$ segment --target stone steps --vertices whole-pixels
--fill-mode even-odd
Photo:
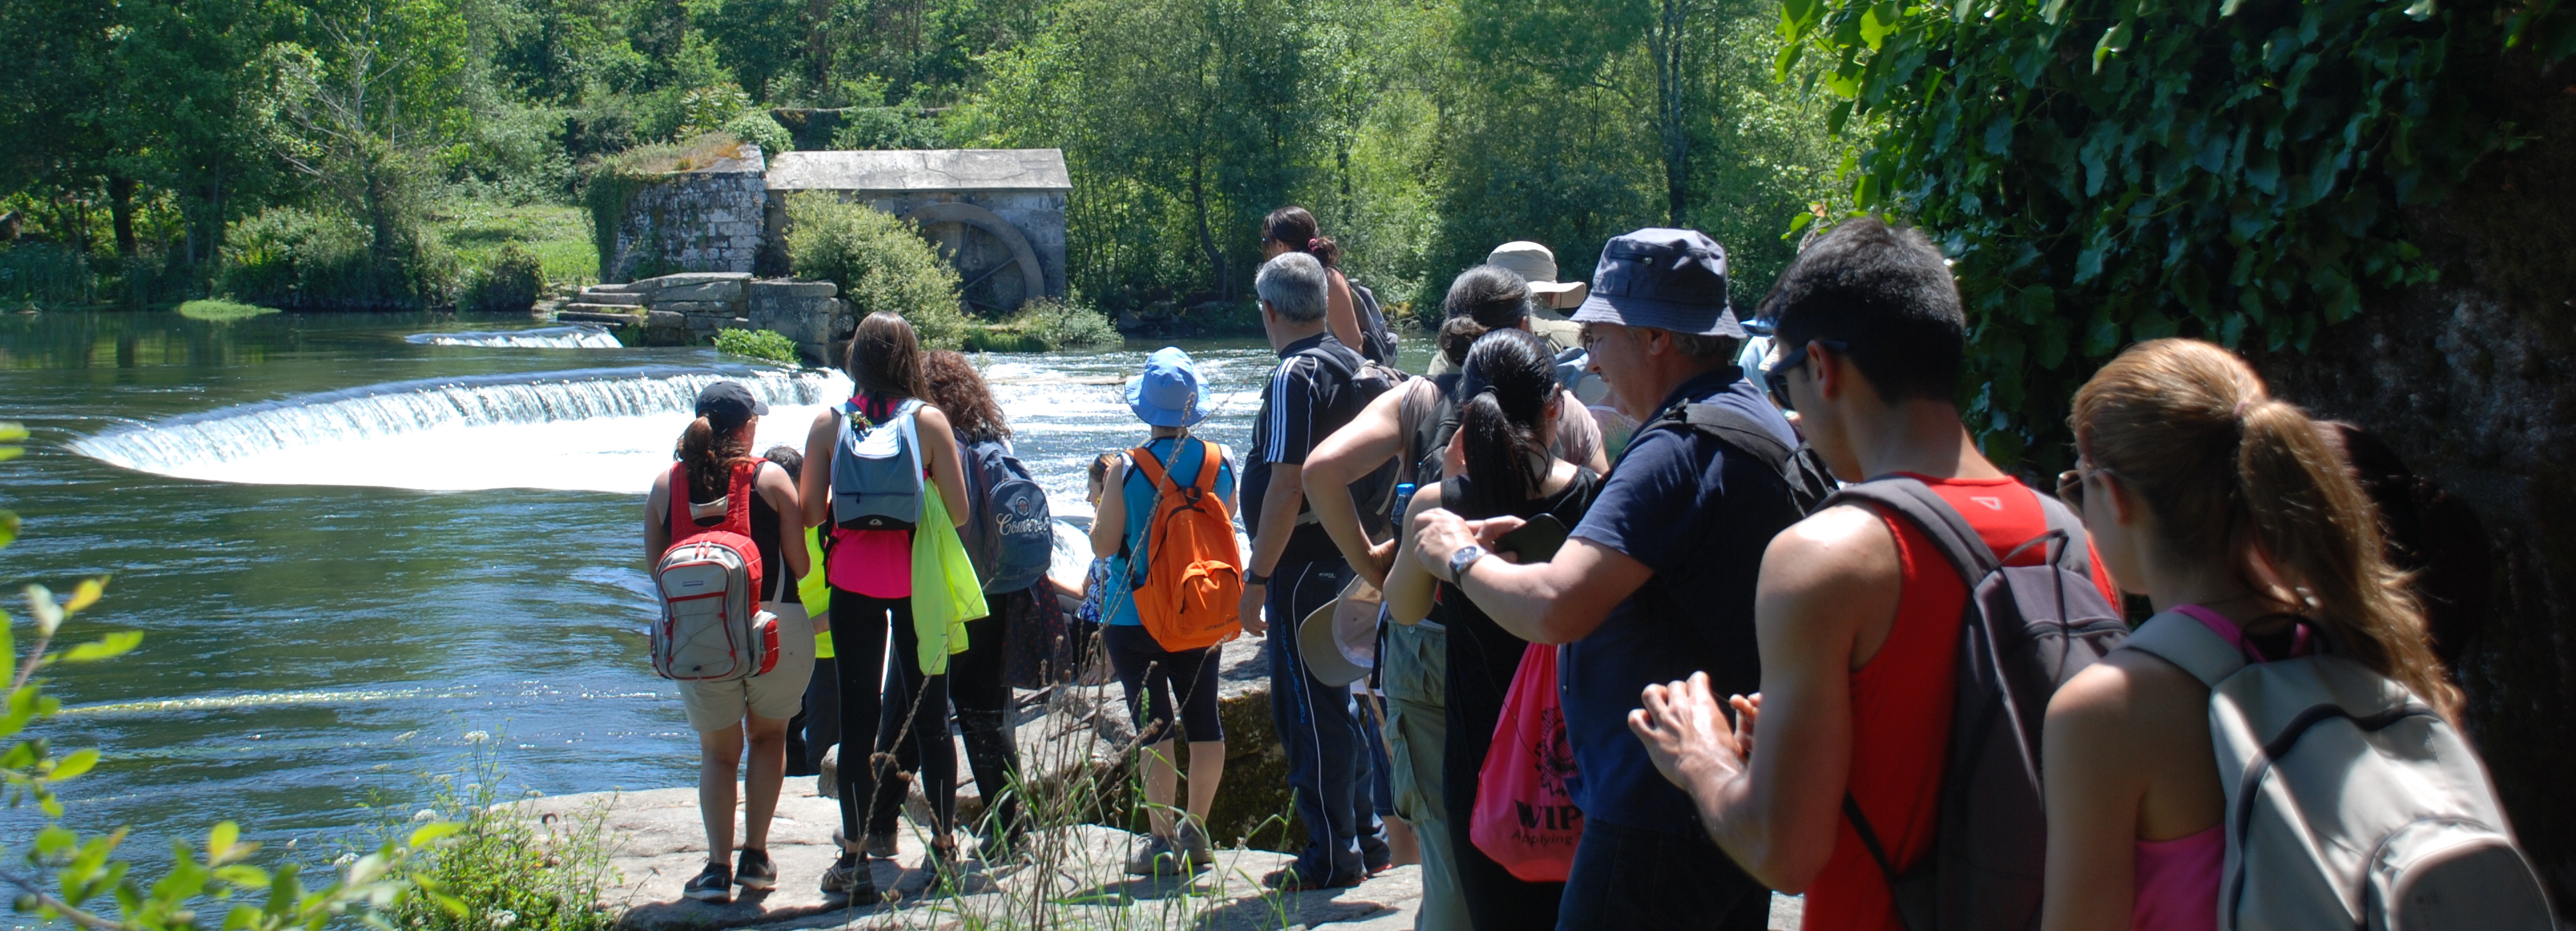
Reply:
[[[582,290],[578,298],[581,303],[622,306],[643,306],[646,295],[638,292],[602,290],[598,285]]]
[[[631,313],[613,312],[599,312],[595,310],[574,310],[570,308],[581,305],[568,305],[566,309],[556,313],[554,319],[559,322],[591,324],[615,328],[638,325],[641,315]]]
[[[579,313],[615,316],[621,318],[631,318],[644,314],[644,308],[638,305],[595,303],[588,301],[586,295],[584,300],[568,303],[562,306],[559,316],[563,313]]]

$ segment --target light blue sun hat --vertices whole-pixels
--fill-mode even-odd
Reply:
[[[1134,414],[1146,424],[1159,427],[1190,427],[1205,419],[1210,414],[1210,393],[1194,362],[1186,352],[1176,347],[1164,347],[1149,355],[1142,374],[1127,386],[1127,400]]]

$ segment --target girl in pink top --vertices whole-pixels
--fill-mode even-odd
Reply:
[[[947,737],[948,703],[946,677],[923,675],[913,622],[910,531],[828,529],[826,569],[832,595],[827,619],[834,635],[842,728],[838,775],[842,854],[821,880],[824,893],[847,895],[852,905],[871,905],[878,898],[864,857],[871,852],[890,858],[897,852],[891,833],[863,839],[862,825],[879,784],[900,785],[872,762],[890,756],[873,754],[884,701],[899,709],[896,721],[920,750],[925,794],[933,808],[931,860],[953,863],[954,743]],[[912,326],[896,314],[878,312],[861,321],[849,344],[844,365],[856,388],[859,413],[873,419],[897,416],[901,403],[923,394],[922,352]],[[922,405],[914,413],[919,455],[957,524],[967,519],[965,489],[957,444],[948,418],[937,407]],[[843,413],[836,405],[818,414],[809,432],[799,492],[806,526],[821,526],[831,520],[833,459],[839,444]],[[903,669],[887,678],[882,662],[890,635]]]
[[[2311,649],[2348,655],[2418,691],[2456,721],[2460,699],[2431,653],[2420,608],[2383,557],[2377,516],[2343,463],[2300,408],[2271,398],[2249,366],[2222,347],[2169,338],[2133,346],[2089,380],[2074,399],[2078,468],[2060,477],[2060,493],[2083,514],[2100,558],[2124,590],[2147,598],[2158,611],[2188,615],[2238,645],[2252,662],[2285,658]],[[2140,651],[2118,651],[2065,684],[2051,700],[2042,741],[2049,842],[2042,926],[2045,931],[2206,931],[2218,925],[2225,799],[2208,720],[2209,690],[2188,672]]]

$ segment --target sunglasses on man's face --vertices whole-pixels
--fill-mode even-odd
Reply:
[[[1806,364],[1810,356],[1808,345],[1802,343],[1774,363],[1764,375],[1764,380],[1770,396],[1774,403],[1784,411],[1794,411],[1794,406],[1788,392],[1787,373]],[[1848,343],[1835,340],[1813,340],[1812,344],[1821,345],[1835,352],[1849,352]]]

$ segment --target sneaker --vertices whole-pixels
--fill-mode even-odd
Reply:
[[[727,866],[721,863],[710,863],[694,878],[684,886],[683,894],[686,899],[708,902],[723,903],[731,901],[730,889],[732,885],[730,872]]]
[[[866,836],[864,849],[867,855],[875,858],[892,860],[899,856],[899,843],[897,835],[890,833],[879,834],[871,833]]]
[[[1177,854],[1166,839],[1158,835],[1148,834],[1125,863],[1125,873],[1137,876],[1166,875],[1176,867]]]
[[[745,848],[739,852],[738,864],[735,870],[735,882],[747,890],[767,890],[775,888],[777,879],[777,869],[765,851]]]
[[[853,905],[871,902],[878,897],[872,875],[864,858],[850,853],[844,853],[825,871],[819,887],[824,894],[844,894]]]
[[[1212,867],[1215,862],[1210,842],[1204,829],[1192,822],[1184,821],[1177,830],[1176,843],[1184,862],[1183,870],[1193,872]]]
[[[1356,870],[1344,872],[1322,880],[1311,878],[1293,865],[1271,874],[1265,878],[1265,885],[1282,892],[1293,892],[1353,887],[1361,884],[1366,877],[1361,871]]]

